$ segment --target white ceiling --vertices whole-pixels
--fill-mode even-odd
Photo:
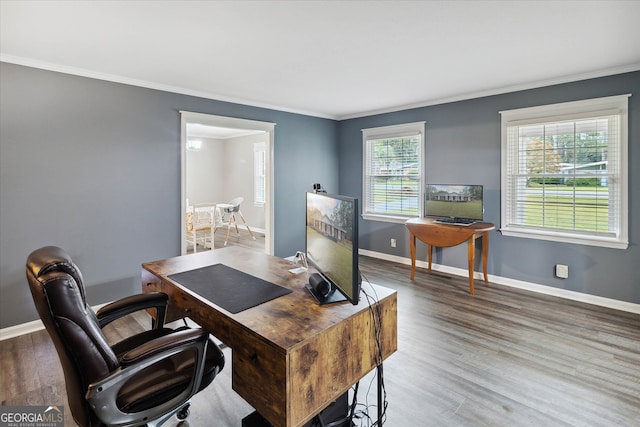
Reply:
[[[481,96],[640,69],[640,1],[206,1],[24,1],[0,0],[0,57],[2,61],[245,104],[338,119]]]

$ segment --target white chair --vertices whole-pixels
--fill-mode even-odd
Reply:
[[[240,210],[240,206],[243,201],[243,197],[238,197],[225,204],[218,204],[216,207],[216,212],[219,216],[216,220],[216,226],[213,233],[221,226],[227,226],[227,231],[224,246],[228,245],[227,244],[231,227],[234,226],[236,231],[237,236],[239,236],[239,232],[237,223],[236,214],[239,215],[253,240],[257,240],[256,239]]]
[[[214,225],[214,219],[215,205],[208,204],[190,207],[186,215],[186,226],[187,230],[186,234],[187,248],[189,244],[193,245],[193,253],[197,252],[197,246],[199,242],[204,247],[214,249],[212,232]]]

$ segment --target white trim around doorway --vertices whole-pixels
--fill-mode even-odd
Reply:
[[[266,141],[266,177],[265,224],[265,253],[270,255],[274,253],[273,230],[274,226],[273,187],[273,160],[275,123],[251,120],[186,111],[180,111],[181,125],[180,163],[181,173],[181,205],[180,209],[181,215],[180,220],[182,225],[186,223],[186,159],[187,123],[193,123],[226,128],[264,131],[268,133]],[[186,228],[181,226],[181,253],[186,255]]]

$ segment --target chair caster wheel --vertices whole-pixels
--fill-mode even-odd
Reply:
[[[180,420],[184,420],[189,416],[190,412],[189,410],[190,404],[187,404],[179,410],[176,414],[177,418]]]

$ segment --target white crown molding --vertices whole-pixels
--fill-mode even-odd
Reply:
[[[502,285],[566,299],[595,305],[637,314],[640,314],[640,304],[632,303],[563,289],[492,275],[488,275],[489,281],[494,284]],[[366,250],[360,249],[358,254],[390,261],[407,265],[411,265],[411,260],[407,258]],[[457,268],[433,263],[432,270],[457,276],[468,277],[468,273],[466,269]],[[427,269],[429,264],[425,261],[416,260],[416,266]],[[484,278],[482,272],[474,272],[474,279],[483,280]]]
[[[43,61],[0,53],[0,62],[4,62],[68,74],[142,87],[186,95],[268,109],[340,121],[344,120],[400,111],[484,97],[554,85],[636,71],[640,71],[640,63],[617,67],[591,72],[565,76],[557,78],[475,92],[467,93],[454,96],[422,101],[417,103],[400,105],[382,109],[372,110],[352,114],[340,115],[332,115],[295,109],[225,96],[152,82],[140,80],[73,67],[56,64]]]
[[[625,66],[612,68],[586,73],[565,76],[558,78],[537,81],[523,84],[508,86],[482,91],[466,93],[454,96],[434,99],[415,103],[402,105],[383,109],[373,110],[347,115],[338,116],[336,120],[344,120],[381,114],[396,112],[411,109],[468,100],[514,92],[573,82],[595,78],[608,76],[630,72],[640,71],[640,63]]]
[[[151,89],[203,98],[213,100],[250,106],[315,117],[337,120],[335,116],[300,110],[274,105],[225,96],[216,94],[153,82],[141,80],[74,67],[61,65],[33,59],[4,54],[0,54],[0,62],[4,62],[19,65],[73,75],[135,86]]]

